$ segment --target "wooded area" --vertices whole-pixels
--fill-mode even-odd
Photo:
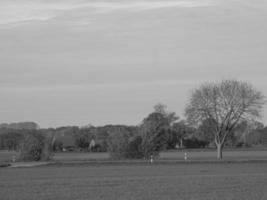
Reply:
[[[265,102],[265,97],[248,83],[234,80],[229,80],[218,83],[208,83],[201,86],[193,92],[186,109],[186,120],[180,119],[175,112],[168,111],[167,106],[160,103],[154,106],[154,110],[144,118],[140,124],[136,126],[116,125],[109,125],[97,127],[90,125],[82,127],[74,126],[61,127],[57,128],[40,129],[38,124],[34,122],[29,122],[6,124],[0,124],[0,149],[15,150],[20,152],[20,159],[25,160],[45,160],[50,159],[52,151],[77,151],[100,152],[109,152],[112,158],[117,159],[132,159],[157,157],[160,151],[164,150],[184,148],[212,148],[217,147],[218,153],[218,158],[221,159],[223,147],[229,147],[233,148],[259,146],[267,145],[267,128],[261,123],[256,120],[260,117],[260,112]]]

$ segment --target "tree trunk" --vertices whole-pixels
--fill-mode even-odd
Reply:
[[[217,157],[218,159],[222,159],[222,153],[223,145],[221,144],[217,144]]]

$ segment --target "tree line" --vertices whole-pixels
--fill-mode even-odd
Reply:
[[[160,151],[164,150],[182,148],[217,148],[217,157],[221,160],[223,148],[228,146],[233,148],[237,147],[257,145],[264,145],[267,141],[267,128],[261,123],[256,120],[261,117],[261,111],[265,103],[265,97],[249,83],[235,80],[224,80],[224,81],[212,83],[205,83],[193,91],[185,109],[185,115],[186,119],[182,120],[173,112],[168,110],[166,105],[160,103],[154,106],[154,110],[144,118],[140,124],[136,126],[116,125],[109,125],[98,127],[90,125],[83,127],[79,127],[75,126],[44,129],[40,129],[35,123],[23,123],[22,129],[18,124],[0,126],[0,149],[19,150],[24,160],[34,160],[49,159],[52,154],[48,152],[69,150],[73,151],[109,152],[112,159],[131,159],[148,158],[151,156],[158,157]]]

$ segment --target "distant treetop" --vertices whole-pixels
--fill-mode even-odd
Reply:
[[[0,128],[15,129],[20,129],[35,130],[39,129],[40,127],[37,123],[33,122],[19,122],[17,123],[4,123],[0,124]]]

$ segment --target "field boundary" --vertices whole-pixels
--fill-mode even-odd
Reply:
[[[243,164],[250,163],[267,163],[267,159],[257,159],[253,160],[251,159],[249,160],[189,160],[185,161],[181,160],[157,160],[152,163],[146,160],[108,160],[102,161],[104,160],[98,161],[61,161],[39,162],[22,162],[12,163],[6,164],[2,166],[2,164],[0,167],[19,168],[44,167],[45,166],[56,166],[60,167],[69,166],[111,166],[130,165],[128,166],[135,165],[149,165],[147,166],[156,165],[176,165],[207,164],[236,164],[245,163]]]

